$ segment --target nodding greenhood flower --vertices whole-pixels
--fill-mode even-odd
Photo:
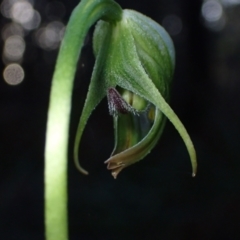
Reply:
[[[156,144],[159,139],[165,124],[166,117],[171,121],[178,131],[186,144],[191,160],[194,176],[196,172],[196,156],[194,148],[189,136],[181,122],[168,104],[171,80],[173,76],[175,61],[174,47],[171,39],[165,30],[155,22],[149,18],[139,13],[132,10],[124,10],[121,21],[112,23],[103,21],[99,21],[95,29],[93,43],[96,60],[86,100],[79,123],[74,150],[75,163],[80,171],[86,174],[88,173],[79,165],[78,156],[78,149],[83,130],[91,113],[102,99],[107,96],[110,114],[113,115],[115,134],[115,146],[110,158],[105,161],[107,168],[111,170],[113,177],[116,178],[120,171],[124,168],[140,160],[146,156]]]
[[[44,187],[46,239],[68,239],[67,214],[67,174],[68,140],[71,106],[71,95],[74,86],[73,82],[79,57],[85,37],[90,27],[97,21],[101,19],[97,24],[94,32],[93,43],[94,52],[96,59],[85,103],[81,115],[76,135],[74,147],[74,160],[77,167],[82,173],[89,174],[80,165],[78,159],[78,150],[83,131],[90,115],[104,97],[108,99],[109,112],[113,116],[115,133],[115,146],[110,158],[105,161],[114,178],[126,167],[144,158],[152,149],[159,139],[167,118],[171,121],[184,141],[189,153],[192,165],[193,175],[195,175],[197,166],[195,151],[191,140],[185,128],[168,104],[171,81],[173,74],[175,61],[174,48],[171,39],[164,29],[151,19],[141,14],[131,10],[124,10],[113,0],[81,0],[72,13],[70,18],[60,47],[52,82],[48,112],[45,154]]]

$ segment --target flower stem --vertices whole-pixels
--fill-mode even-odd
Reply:
[[[67,187],[67,163],[68,141],[72,91],[74,78],[79,57],[85,37],[90,27],[98,20],[102,18],[109,21],[119,21],[121,18],[122,11],[118,4],[111,0],[82,0],[80,4],[75,8],[68,23],[63,41],[62,42],[58,57],[52,82],[50,97],[50,101],[48,113],[45,153],[45,172],[44,176],[45,186],[45,230],[46,240],[68,240],[68,235]]]

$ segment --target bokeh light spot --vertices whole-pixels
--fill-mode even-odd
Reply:
[[[10,36],[17,35],[23,37],[24,35],[24,30],[21,25],[20,25],[16,23],[12,22],[7,24],[3,27],[2,32],[2,38],[5,42]]]
[[[34,11],[32,6],[29,2],[23,1],[19,1],[15,3],[14,3],[11,9],[11,16],[13,20],[21,24],[24,24],[31,21],[34,15]]]
[[[41,17],[39,12],[35,10],[33,10],[33,16],[30,21],[27,22],[22,24],[22,26],[25,28],[23,29],[30,30],[37,29],[39,26],[41,22]]]
[[[202,8],[202,15],[205,20],[209,22],[214,22],[218,21],[222,17],[223,11],[221,4],[217,1],[213,0],[210,0],[203,3]]]
[[[25,50],[25,42],[22,37],[21,37],[17,35],[13,35],[8,38],[7,39],[5,42],[4,49],[3,53],[5,58],[10,61],[19,61],[22,57]]]
[[[174,14],[170,15],[169,15],[164,18],[162,22],[163,27],[164,27],[171,36],[173,36],[177,35],[181,32],[182,28],[182,20],[176,15],[172,15]]]
[[[220,2],[216,0],[207,0],[202,4],[201,13],[202,11],[202,16],[204,20],[205,26],[211,30],[215,31],[219,31],[223,29],[226,23],[226,18],[224,12],[224,10]]]
[[[46,50],[53,50],[58,48],[61,40],[62,39],[65,28],[64,24],[58,21],[54,21],[50,23],[46,26],[47,27],[41,28],[36,32],[35,36],[35,40],[40,47]]]
[[[13,63],[15,64],[10,64],[4,69],[3,73],[3,77],[6,83],[10,85],[17,85],[21,83],[23,81],[24,77],[24,71],[22,67],[18,64]]]
[[[1,12],[3,16],[7,18],[11,18],[11,11],[13,4],[17,2],[19,0],[4,0],[3,2],[2,0],[1,7]]]

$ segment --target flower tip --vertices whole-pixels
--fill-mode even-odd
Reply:
[[[115,180],[116,179],[117,179],[118,174],[120,173],[123,168],[122,166],[121,168],[113,169],[111,173],[111,174]],[[108,169],[109,169],[109,168],[108,167]]]
[[[192,177],[196,177],[197,171],[197,161],[195,160],[192,165]]]
[[[114,179],[118,178],[117,177],[118,173],[113,171],[112,173],[111,173]]]
[[[89,172],[83,169],[79,170],[81,169],[78,169],[81,173],[85,175],[89,175]]]
[[[107,164],[107,169],[112,171],[111,173],[115,180],[117,177],[117,176],[122,170],[125,166],[122,162],[115,162],[111,160],[114,160],[110,158],[110,159],[107,160],[103,163]]]
[[[80,163],[76,164],[76,166],[77,170],[81,172],[81,173],[85,175],[89,175],[89,172],[82,168],[79,164]]]

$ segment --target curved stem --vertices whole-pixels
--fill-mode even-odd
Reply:
[[[50,103],[48,113],[45,153],[45,172],[44,176],[45,186],[45,216],[46,240],[64,240],[68,239],[67,209],[67,164],[68,138],[70,117],[73,82],[77,64],[83,43],[86,35],[89,29],[98,19],[102,18],[109,21],[117,21],[121,19],[122,11],[118,4],[111,0],[82,0],[80,4],[74,10],[69,21],[64,38],[61,45],[52,82],[50,97]]]

